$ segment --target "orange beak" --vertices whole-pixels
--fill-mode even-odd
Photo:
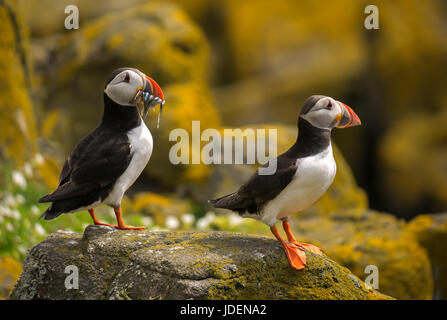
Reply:
[[[150,108],[155,107],[158,103],[160,106],[157,123],[157,127],[158,129],[161,118],[163,108],[165,101],[163,92],[158,84],[152,79],[148,76],[144,75],[146,81],[144,89],[137,94],[137,98],[140,93],[144,103],[144,108],[142,118],[145,119],[147,115]]]
[[[159,85],[152,79],[149,77],[145,75],[145,76],[149,83],[152,94],[153,95],[159,98],[163,101],[165,100],[163,92]]]
[[[339,117],[340,117],[339,124],[335,127],[340,128],[346,128],[350,127],[359,126],[361,125],[361,121],[359,117],[357,115],[350,107],[345,104],[341,102],[337,101],[342,108],[343,112]]]

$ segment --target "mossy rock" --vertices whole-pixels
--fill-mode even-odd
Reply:
[[[366,288],[365,284],[351,273],[348,269],[341,267],[326,256],[317,256],[311,253],[307,253],[308,264],[306,269],[299,271],[294,270],[289,267],[283,250],[277,241],[264,237],[225,232],[185,232],[117,231],[108,227],[96,226],[88,226],[83,235],[74,233],[58,231],[30,250],[24,265],[24,271],[9,299],[354,299],[391,299],[376,291]],[[67,265],[75,265],[79,271],[79,290],[66,290],[63,284],[67,275],[64,271]]]
[[[29,49],[27,32],[18,9],[17,1],[13,0],[2,0],[0,3],[0,28],[2,31],[0,35],[0,77],[1,81],[0,90],[0,152],[5,158],[12,159],[17,163],[23,164],[24,160],[35,152],[37,148],[37,136],[34,111],[29,95],[29,91],[31,83],[31,70],[29,60]]]
[[[376,266],[378,271],[378,289],[382,292],[398,299],[431,299],[436,297],[433,293],[433,287],[439,288],[443,280],[443,252],[437,252],[435,259],[430,252],[434,248],[428,248],[418,242],[418,237],[408,230],[404,221],[400,220],[389,214],[360,209],[340,209],[330,213],[318,211],[304,211],[290,218],[291,225],[297,240],[319,246],[328,256],[341,265],[348,268],[355,275],[361,279],[366,280],[369,275],[368,266]],[[255,220],[241,218],[236,214],[226,212],[213,217],[210,212],[205,216],[206,230],[227,230],[268,236],[273,237],[267,225]],[[441,237],[435,236],[440,241]],[[431,270],[433,264],[435,269]]]
[[[21,263],[9,257],[0,257],[0,299],[6,299],[8,295],[12,290],[16,281],[17,281],[19,277],[22,272],[22,268]]]
[[[434,282],[434,286],[433,299],[446,300],[447,298],[447,253],[445,249],[447,244],[447,213],[441,214],[430,214],[418,216],[408,223],[406,228],[415,235],[420,244],[426,249],[430,257]]]
[[[365,268],[370,265],[377,266],[379,273],[379,290],[398,299],[432,299],[433,293],[433,279],[431,269],[431,262],[426,250],[418,242],[416,237],[411,233],[405,230],[405,222],[389,214],[377,212],[370,210],[350,209],[336,211],[328,215],[323,212],[306,215],[297,215],[292,218],[292,224],[296,237],[301,241],[313,243],[321,247],[325,253],[332,257],[335,261],[348,268],[357,276],[364,279],[369,275],[365,272]]]

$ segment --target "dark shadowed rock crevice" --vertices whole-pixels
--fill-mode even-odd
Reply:
[[[9,299],[388,299],[390,298],[370,289],[347,269],[337,264],[328,257],[307,253],[308,266],[305,270],[295,271],[289,267],[282,248],[276,240],[270,238],[226,232],[211,232],[119,231],[100,226],[88,226],[83,235],[77,233],[60,231],[53,233],[45,240],[31,249],[24,264],[24,271],[11,294]],[[79,289],[66,289],[64,283],[69,274],[64,272],[67,266],[77,266],[79,273]]]

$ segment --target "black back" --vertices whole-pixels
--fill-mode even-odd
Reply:
[[[113,101],[104,93],[104,114],[101,123],[88,135],[77,144],[66,161],[60,176],[58,188],[52,193],[41,198],[38,202],[52,202],[52,206],[42,215],[47,219],[51,219],[62,213],[85,207],[96,201],[105,199],[113,187],[114,182],[121,176],[128,166],[132,157],[129,141],[126,133],[141,124],[141,118],[136,107],[120,106]]]

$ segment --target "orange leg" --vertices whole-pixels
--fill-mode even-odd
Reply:
[[[123,230],[141,230],[146,228],[144,227],[140,227],[126,226],[123,221],[122,218],[121,214],[121,210],[119,207],[118,209],[114,209],[118,225],[116,226],[115,227],[115,228]]]
[[[271,231],[275,236],[281,244],[285,250],[289,263],[291,267],[297,270],[304,269],[306,265],[306,255],[302,248],[300,248],[293,244],[290,244],[283,240],[279,234],[275,226],[273,226],[272,228],[271,226]]]
[[[322,253],[321,249],[315,246],[310,244],[302,243],[297,242],[291,231],[290,226],[288,220],[283,220],[283,227],[286,234],[289,242],[297,246],[316,254],[321,255]]]
[[[94,210],[92,209],[88,209],[88,211],[92,218],[95,225],[103,225],[111,227],[115,227],[115,226],[100,222],[101,221],[98,221],[94,213]]]

